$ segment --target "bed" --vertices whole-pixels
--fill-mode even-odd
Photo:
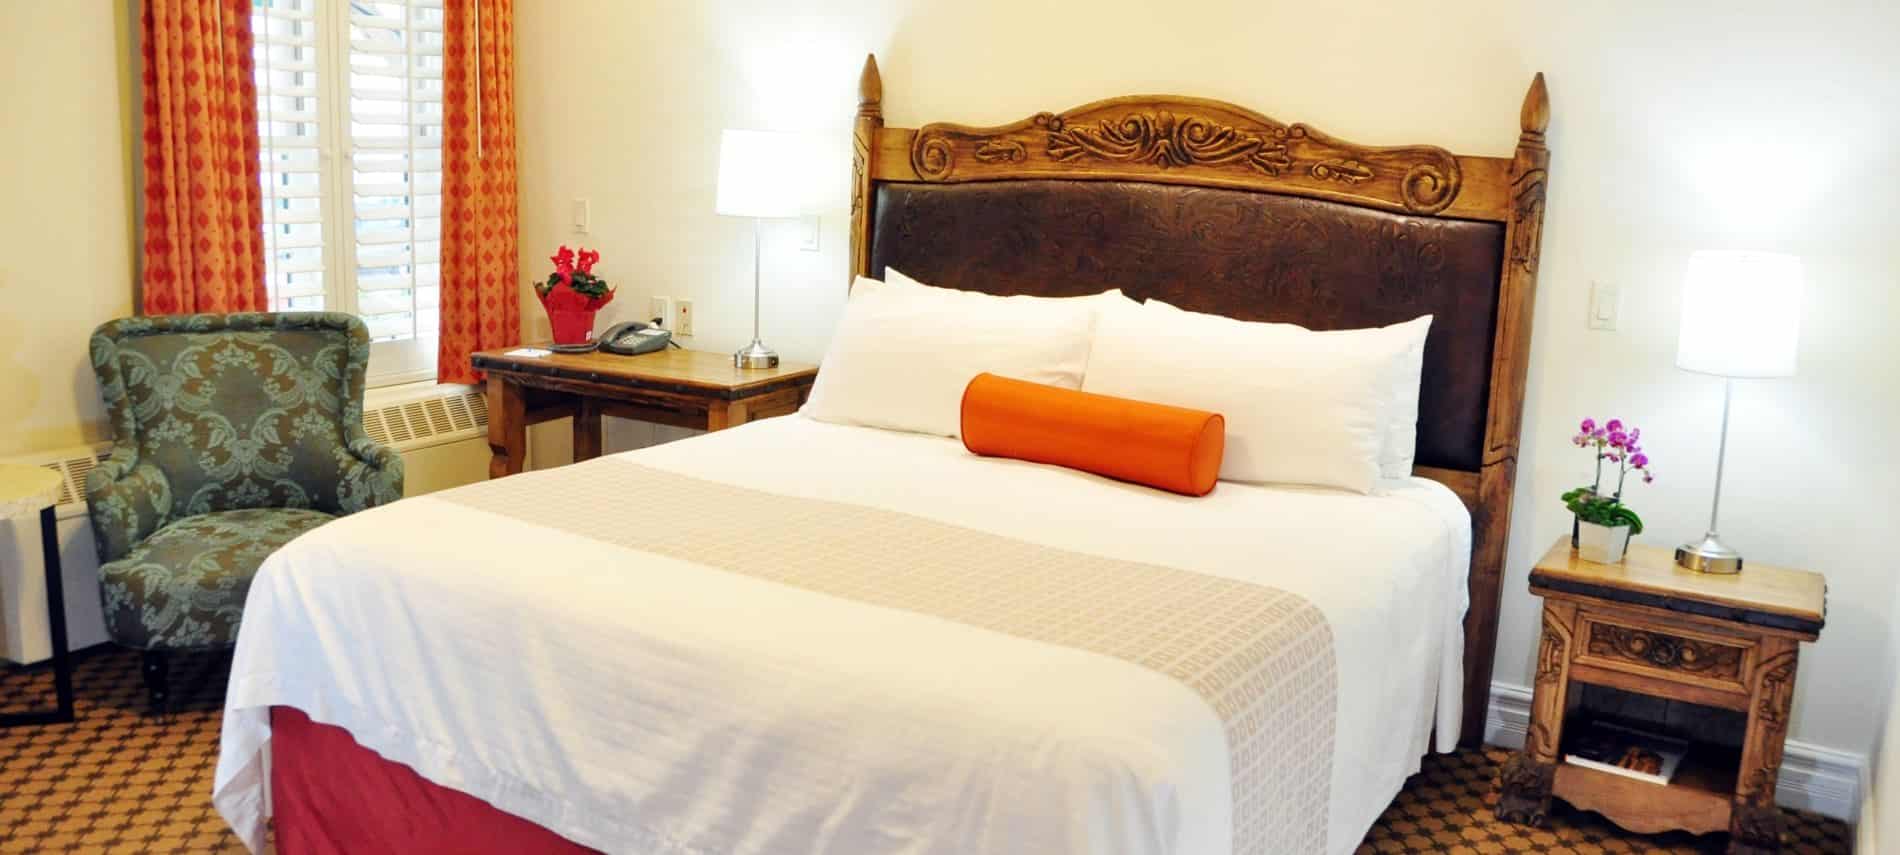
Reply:
[[[1074,296],[1109,287],[1199,311],[1333,329],[1388,324],[1431,312],[1414,477],[1372,495],[1232,483],[1191,499],[1049,466],[970,456],[956,440],[785,417],[703,437],[412,499],[320,528],[271,557],[253,583],[227,696],[215,804],[255,851],[274,813],[283,853],[374,849],[682,853],[879,852],[1350,852],[1425,752],[1481,736],[1509,512],[1544,188],[1546,102],[1540,77],[1527,96],[1514,158],[1460,157],[1430,146],[1364,148],[1215,101],[1151,96],[1114,99],[1001,127],[884,128],[876,63],[867,60],[854,136],[851,273],[877,276],[890,266],[945,286],[1007,294]]]

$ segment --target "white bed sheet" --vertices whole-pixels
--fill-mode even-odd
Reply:
[[[1187,687],[1106,657],[804,592],[653,555],[628,574],[623,550],[426,496],[341,520],[305,536],[270,558],[253,586],[231,676],[214,802],[254,849],[262,842],[270,705],[292,705],[427,776],[598,849],[639,853],[942,852],[1074,850],[1137,853],[1225,853],[1230,836],[1226,745],[1216,716]],[[1327,850],[1350,853],[1432,744],[1449,751],[1458,734],[1470,517],[1450,490],[1422,478],[1390,483],[1376,496],[1222,483],[1208,498],[1179,497],[1054,467],[971,456],[953,439],[828,424],[794,415],[626,454],[646,466],[769,492],[887,508],[1058,548],[1249,580],[1303,595],[1324,613],[1333,632],[1339,676]],[[906,828],[839,805],[882,805],[893,792],[918,802]],[[1009,792],[1055,766],[1068,791]],[[1125,745],[1127,754],[1104,766],[1101,753],[1063,747]],[[960,795],[982,790],[990,801],[973,806]]]

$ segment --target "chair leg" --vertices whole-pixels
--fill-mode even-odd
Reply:
[[[163,717],[169,708],[169,653],[161,650],[148,650],[143,652],[142,671],[150,702],[150,713],[155,716]]]

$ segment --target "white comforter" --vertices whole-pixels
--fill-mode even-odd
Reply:
[[[1231,839],[1229,759],[1220,723],[1199,696],[1173,680],[1108,657],[790,588],[650,554],[629,568],[625,549],[424,496],[325,525],[269,558],[251,590],[228,691],[214,803],[255,852],[264,840],[270,705],[288,705],[348,730],[363,746],[592,848],[628,853],[1014,853],[1029,839],[1072,853],[1228,853]],[[953,440],[825,424],[794,415],[629,454],[646,466],[764,491],[888,508],[1034,543],[1258,582],[1301,595],[1322,610],[1334,635],[1339,678],[1326,849],[1351,852],[1428,748],[1435,710],[1439,751],[1457,740],[1470,518],[1448,489],[1420,478],[1390,485],[1380,496],[1223,484],[1207,498],[1188,499],[1056,468],[970,456]],[[996,787],[1063,762],[1066,792],[1026,792],[998,802]],[[970,811],[969,792],[987,787],[986,809]],[[917,801],[890,811],[889,793]]]

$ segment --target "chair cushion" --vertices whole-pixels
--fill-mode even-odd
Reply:
[[[180,649],[224,647],[235,643],[248,588],[264,558],[296,537],[334,519],[330,514],[304,509],[255,508],[202,514],[173,521],[133,548],[125,558],[101,565],[100,576],[108,634],[119,644],[142,649]]]

